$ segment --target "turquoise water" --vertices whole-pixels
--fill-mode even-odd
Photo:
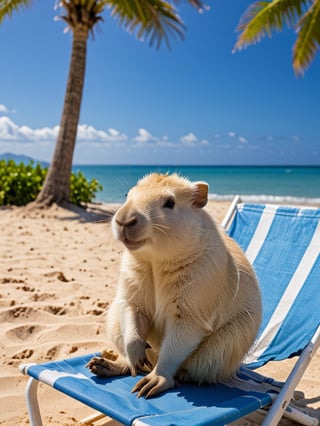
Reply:
[[[88,180],[97,179],[103,186],[103,190],[97,194],[96,201],[107,202],[123,202],[128,191],[143,176],[152,172],[176,172],[194,181],[200,180],[208,182],[210,190],[210,199],[231,200],[236,193],[243,196],[244,201],[259,202],[281,202],[294,202],[309,203],[313,202],[320,203],[320,167],[259,167],[195,166],[129,166],[79,165],[74,167],[74,171],[81,170]]]

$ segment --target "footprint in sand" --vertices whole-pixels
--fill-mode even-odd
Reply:
[[[105,311],[103,310],[97,309],[94,309],[86,311],[86,314],[89,315],[99,316],[105,313]]]
[[[30,358],[33,354],[35,352],[31,349],[25,349],[13,355],[12,358],[13,359],[18,359],[18,360]]]
[[[32,315],[36,313],[36,310],[30,307],[24,306],[16,306],[18,307],[11,308],[3,311],[0,316],[0,319],[4,321],[11,321],[20,318],[28,318]]]
[[[67,309],[64,307],[58,306],[54,306],[51,305],[44,307],[44,311],[45,311],[54,315],[60,316],[68,314],[67,313]]]
[[[16,288],[17,290],[21,290],[27,292],[34,292],[35,290],[36,289],[27,285],[22,285],[24,286],[17,286]]]
[[[100,308],[105,309],[109,306],[109,302],[103,302],[97,301],[97,307]]]
[[[78,347],[77,346],[73,346],[69,349],[68,354],[72,354],[78,351]]]
[[[63,282],[69,282],[69,281],[65,276],[63,272],[59,271],[52,271],[54,272],[45,273],[44,276],[50,278],[54,277]]]
[[[25,324],[27,325],[22,325],[11,329],[6,332],[6,337],[15,342],[20,341],[25,341],[30,339],[34,339],[35,335],[39,334],[43,329],[44,328],[34,324]]]
[[[25,283],[25,281],[20,279],[12,278],[8,277],[4,277],[6,278],[2,278],[0,281],[1,284],[10,284],[12,283],[16,284]]]
[[[36,302],[39,301],[44,301],[50,299],[55,299],[57,298],[55,294],[53,293],[36,293],[30,297],[31,300]]]
[[[8,295],[0,293],[0,307],[3,308],[12,307],[16,305],[16,301],[13,299],[7,299],[6,296]]]
[[[47,351],[46,355],[46,359],[51,360],[56,357],[57,352],[58,353],[59,348],[58,346],[54,346],[52,347]]]

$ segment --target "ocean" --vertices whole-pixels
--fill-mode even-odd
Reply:
[[[277,167],[225,166],[129,166],[121,165],[117,166],[105,165],[74,165],[73,171],[80,170],[88,180],[97,179],[103,187],[103,190],[98,192],[95,201],[100,202],[123,202],[129,189],[143,176],[152,172],[170,173],[175,172],[194,181],[205,181],[209,184],[210,200],[231,200],[237,194],[241,195],[244,201],[251,202],[294,202],[302,204],[320,203],[320,167],[299,167],[285,166]]]

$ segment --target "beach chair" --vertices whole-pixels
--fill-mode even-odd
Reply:
[[[21,371],[30,376],[26,392],[27,405],[31,424],[37,426],[42,424],[37,398],[37,387],[39,382],[49,385],[61,392],[126,425],[140,426],[145,425],[225,425],[257,411],[265,413],[263,425],[277,425],[283,415],[305,425],[317,425],[319,420],[299,411],[290,403],[297,385],[320,343],[320,209],[253,204],[244,204],[236,197],[223,224],[227,231],[241,246],[254,266],[260,283],[263,303],[263,318],[256,342],[236,377],[226,383],[214,385],[181,385],[151,399],[138,398],[130,391],[140,377],[114,377],[106,380],[93,375],[85,366],[94,354],[41,364],[21,365]],[[271,360],[280,361],[294,356],[298,359],[284,384],[259,374],[253,370]],[[84,422],[90,423],[94,418],[88,418]]]

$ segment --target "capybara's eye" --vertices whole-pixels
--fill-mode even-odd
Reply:
[[[165,203],[164,202],[163,208],[166,208],[173,209],[175,205],[175,203],[174,199],[170,198],[168,198]]]

